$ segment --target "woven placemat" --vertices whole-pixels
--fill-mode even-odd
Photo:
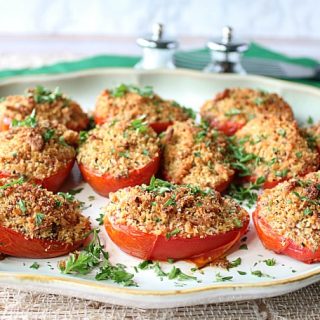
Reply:
[[[261,320],[286,319],[320,319],[320,288],[319,284],[315,284],[308,287],[289,294],[273,298],[253,300],[249,301],[203,305],[170,309],[154,309],[150,310],[136,309],[97,302],[81,299],[48,294],[43,294],[18,291],[11,289],[4,288],[0,290],[0,319],[86,319],[119,319],[123,320],[166,319],[178,320],[187,319],[206,319],[210,320],[219,319],[257,319]]]

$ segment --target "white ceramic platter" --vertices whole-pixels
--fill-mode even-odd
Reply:
[[[59,259],[37,260],[40,266],[37,270],[29,268],[35,260],[7,258],[0,262],[0,285],[22,289],[62,294],[129,306],[145,308],[164,308],[227,301],[242,300],[280,295],[306,286],[320,280],[320,264],[306,265],[284,256],[277,255],[264,249],[255,232],[252,224],[246,242],[248,250],[235,250],[228,257],[231,261],[241,256],[242,264],[228,271],[217,267],[206,267],[202,272],[191,272],[192,264],[185,262],[176,262],[175,266],[181,268],[183,272],[197,277],[198,281],[179,281],[158,278],[152,270],[142,270],[136,273],[134,269],[140,261],[121,252],[107,237],[104,231],[100,232],[110,255],[110,261],[114,263],[119,262],[126,265],[128,271],[134,273],[138,287],[123,287],[108,281],[94,281],[94,274],[83,277],[77,276],[61,275],[56,266]],[[247,87],[258,88],[279,93],[290,103],[298,120],[303,122],[311,115],[315,121],[320,120],[320,90],[313,88],[288,82],[253,76],[223,75],[214,75],[184,70],[141,72],[130,69],[101,69],[58,76],[21,77],[0,82],[0,96],[22,93],[26,88],[41,84],[52,88],[59,86],[63,92],[80,102],[86,110],[92,110],[97,96],[103,89],[123,83],[153,86],[155,91],[166,98],[171,98],[198,111],[203,101],[227,87]],[[74,168],[71,178],[64,189],[84,187],[83,191],[75,197],[91,206],[83,212],[91,218],[93,225],[98,224],[95,220],[99,215],[100,208],[106,204],[107,199],[100,197],[86,184],[82,182],[78,170]],[[217,272],[222,276],[233,276],[229,281],[218,282],[216,278]],[[263,260],[276,258],[276,266],[267,266]],[[161,263],[163,270],[167,271],[172,268],[172,264]],[[258,270],[264,275],[260,278],[251,273]],[[239,275],[238,270],[246,272],[246,275]],[[89,197],[94,195],[95,200],[90,201]]]

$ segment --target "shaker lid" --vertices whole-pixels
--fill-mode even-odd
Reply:
[[[233,41],[233,29],[229,26],[225,26],[222,30],[222,38],[218,39],[213,39],[208,41],[207,46],[210,49],[214,51],[225,52],[243,52],[247,50],[248,48],[248,44],[244,42],[237,42]]]
[[[178,42],[174,40],[169,39],[165,39],[163,38],[164,28],[163,24],[159,23],[157,23],[153,25],[152,30],[152,34],[147,35],[144,37],[140,37],[137,39],[137,43],[140,47],[147,48],[168,49],[173,49],[177,47],[178,46]]]

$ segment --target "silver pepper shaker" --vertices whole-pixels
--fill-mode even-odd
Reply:
[[[248,49],[248,44],[244,42],[235,42],[233,39],[233,31],[231,27],[225,26],[222,31],[222,38],[218,39],[213,39],[207,42],[207,46],[210,50],[211,57],[212,61],[204,70],[205,72],[222,73],[235,73],[244,74],[246,73],[244,69],[241,64],[242,53]]]
[[[153,25],[152,31],[152,35],[148,35],[137,39],[137,44],[142,48],[143,52],[143,56],[141,60],[135,66],[135,68],[142,69],[148,69],[167,68],[171,69],[175,68],[173,61],[173,57],[175,50],[178,46],[178,42],[174,40],[164,38],[164,28],[163,24],[157,23]]]

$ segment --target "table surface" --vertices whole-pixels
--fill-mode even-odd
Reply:
[[[155,309],[151,310],[135,309],[75,298],[40,293],[23,292],[7,288],[0,288],[0,319],[98,319],[102,318],[117,319],[257,319],[320,319],[319,311],[320,303],[320,287],[318,283],[298,291],[282,296],[271,298],[240,302],[214,304],[199,306],[170,309]],[[78,59],[85,56],[104,53],[123,54],[140,54],[134,43],[134,39],[97,37],[93,38],[83,37],[33,37],[29,38],[0,36],[2,46],[0,56],[0,69],[31,67],[36,67],[61,60],[69,60]],[[294,41],[290,40],[254,39],[259,43],[293,56],[308,56],[320,60],[320,43],[306,40]],[[192,38],[182,40],[182,49],[188,49],[202,46],[206,39]]]

